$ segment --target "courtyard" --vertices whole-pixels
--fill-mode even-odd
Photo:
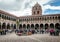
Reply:
[[[12,14],[10,14],[10,12],[7,11],[5,12],[4,10],[0,10],[0,42],[60,42],[60,34],[59,33],[60,33],[60,13],[58,14],[54,12],[54,14],[46,14],[46,15],[43,15],[43,10],[45,7],[44,8],[43,7],[41,7],[40,2],[38,2],[36,4],[31,6],[31,10],[28,7],[26,8],[27,9],[26,12],[28,12],[28,13],[25,13],[25,8],[23,9],[21,7],[17,9],[20,9],[21,8],[22,9],[22,12],[21,13],[19,13],[21,10],[19,10],[19,12],[17,12],[16,16]],[[18,15],[18,13],[19,13],[20,15],[23,13],[25,16],[20,16],[18,17],[17,15]],[[16,9],[12,7],[9,5],[9,7],[13,8],[12,10],[15,9]],[[17,5],[18,6],[18,4],[14,4],[14,5],[12,4],[15,7],[15,5]],[[50,9],[47,8],[49,10],[49,13],[50,13]],[[22,3],[21,5],[19,4],[20,6],[23,5]],[[31,15],[27,15],[27,14],[31,14]],[[32,12],[30,13],[29,10]],[[10,2],[7,2],[11,4]],[[27,5],[30,5],[26,3]],[[2,6],[5,6],[5,5],[2,5]],[[24,6],[26,6],[25,4]],[[24,35],[25,33],[26,35]],[[41,5],[44,6],[44,5]],[[13,11],[10,11],[13,12]],[[25,3],[25,2],[23,1]],[[51,5],[51,6],[53,6]],[[16,10],[15,11],[16,12]],[[1,2],[2,3],[2,2]],[[3,3],[4,3],[4,2]],[[5,2],[6,3],[6,2]],[[14,2],[13,3],[14,3]],[[17,2],[18,3],[18,2]],[[20,2],[21,3],[21,2]],[[30,3],[30,2],[29,2]],[[49,6],[49,5],[48,5]],[[4,7],[5,8],[5,7]],[[54,8],[54,7],[53,7]],[[3,8],[2,8],[3,9]],[[53,11],[52,11],[53,12]],[[44,13],[45,14],[45,13]],[[26,14],[26,15],[25,15]],[[23,34],[23,35],[22,34]],[[53,36],[54,35],[54,36]]]
[[[0,35],[0,42],[60,42],[60,36],[50,36],[48,32],[48,34],[35,34],[24,36],[20,36],[16,35],[13,31],[13,33],[10,33],[6,35]]]

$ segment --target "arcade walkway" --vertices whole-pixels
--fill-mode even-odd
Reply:
[[[18,36],[14,33],[10,33],[12,34],[3,35],[1,36],[0,34],[0,42],[60,42],[60,36],[51,36],[48,34],[36,34],[28,36]]]

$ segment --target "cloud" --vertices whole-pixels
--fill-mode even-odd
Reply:
[[[36,2],[39,2],[41,4],[47,3],[49,0],[0,0],[0,4],[1,6],[4,9],[4,7],[3,6],[5,6],[5,9],[10,9],[11,10],[11,8],[12,8],[12,10],[14,10],[14,8],[18,9],[19,8],[19,9],[31,8],[33,5],[36,4]],[[8,6],[10,6],[8,7]],[[12,7],[10,8],[10,7]],[[19,7],[20,7],[20,8]]]
[[[6,11],[13,14],[19,17],[20,16],[26,16],[31,15],[31,9],[27,8],[26,10],[16,11]]]
[[[48,5],[44,6],[45,9],[49,9],[56,10],[60,10],[60,6],[55,6]]]
[[[24,1],[22,0],[23,1],[19,0],[3,0],[5,1],[1,0],[0,3],[0,9],[9,11],[10,10],[17,11],[15,10],[20,10],[22,7]]]
[[[8,11],[6,12],[13,13],[13,14],[18,16],[27,15],[31,15],[31,11],[32,7],[38,2],[43,8],[43,4],[47,3],[52,0],[0,0],[0,9],[3,10]],[[43,9],[44,11],[44,8]]]
[[[60,6],[56,6],[47,5],[43,6],[43,14],[46,14],[45,11],[50,9],[51,11],[51,13],[56,13],[54,12],[59,13],[59,11],[52,12],[52,10],[60,10]],[[49,13],[50,15],[50,10]],[[48,11],[47,12],[48,14]]]
[[[60,13],[60,0],[52,0],[47,3],[43,4],[43,14],[54,14],[52,13],[56,14],[54,13]],[[55,11],[54,12],[54,10],[55,10]]]
[[[0,0],[1,3],[6,4],[11,4],[15,3],[15,0]]]
[[[56,6],[60,6],[60,0],[51,0],[51,1],[43,5],[47,5]]]

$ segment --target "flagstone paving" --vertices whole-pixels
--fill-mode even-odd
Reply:
[[[3,35],[1,36],[0,34],[0,42],[60,42],[60,36],[51,36],[48,34],[36,34],[25,36],[18,36],[14,33],[10,33],[12,34]]]

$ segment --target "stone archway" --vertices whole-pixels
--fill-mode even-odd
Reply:
[[[40,28],[43,28],[43,24],[40,24]]]
[[[52,22],[50,25],[50,28],[54,28],[54,24]]]
[[[59,29],[60,31],[60,24],[58,23],[55,24],[55,29]]]
[[[14,29],[16,29],[16,24],[14,24]]]
[[[12,30],[14,26],[13,25],[12,23],[11,26]]]
[[[31,24],[31,28],[34,29],[34,24]]]
[[[26,29],[26,26],[27,25],[23,24],[23,29]]]
[[[19,29],[22,29],[22,24],[20,24],[19,27]]]
[[[35,29],[39,29],[39,24],[35,24]]]
[[[1,28],[1,21],[0,23],[0,30]]]
[[[27,29],[30,29],[30,24],[27,24]]]
[[[46,22],[45,27],[45,29],[48,29],[49,26]]]
[[[10,24],[8,22],[7,27],[7,29],[10,29]]]
[[[6,29],[6,23],[3,23],[2,25],[2,29]]]

